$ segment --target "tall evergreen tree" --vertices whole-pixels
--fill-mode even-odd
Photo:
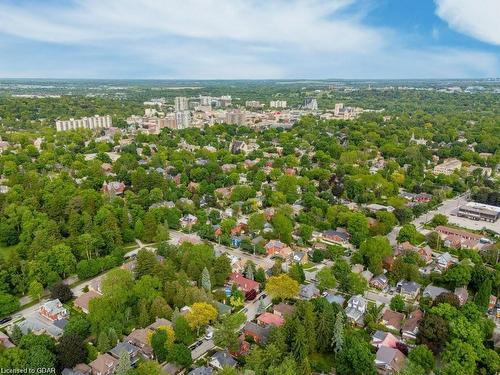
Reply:
[[[333,336],[332,339],[332,345],[333,347],[335,352],[337,353],[341,351],[344,343],[344,335],[343,333],[344,329],[343,318],[341,313],[339,312],[336,317]]]
[[[130,357],[127,351],[126,350],[122,350],[120,354],[119,361],[116,370],[115,374],[118,375],[127,375],[128,372],[131,368],[131,364]]]
[[[104,329],[99,335],[98,338],[97,344],[97,348],[99,352],[104,353],[111,349],[110,343],[108,335]]]
[[[490,278],[489,278],[482,282],[480,289],[477,293],[476,293],[474,301],[477,306],[483,311],[486,312],[487,308],[488,308],[490,296],[492,291],[492,282]]]
[[[210,275],[208,269],[205,267],[204,267],[202,272],[201,279],[201,286],[207,291],[211,291],[211,284]]]

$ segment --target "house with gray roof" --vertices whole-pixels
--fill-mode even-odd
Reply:
[[[225,350],[223,351],[219,351],[215,353],[210,357],[209,362],[210,366],[211,366],[216,369],[220,370],[224,367],[236,367],[237,363],[237,361],[230,355],[229,351]]]
[[[355,295],[350,298],[346,307],[345,312],[347,317],[350,322],[360,326],[364,326],[364,314],[366,313],[368,302],[365,298],[360,295]]]
[[[121,354],[123,351],[127,352],[130,358],[130,361],[133,366],[140,358],[140,353],[139,355],[140,350],[138,347],[128,342],[119,342],[116,346],[109,351],[110,354],[116,358],[119,359]]]
[[[423,297],[431,298],[433,302],[440,294],[444,293],[449,292],[447,289],[430,284],[428,285],[427,285],[423,292]]]

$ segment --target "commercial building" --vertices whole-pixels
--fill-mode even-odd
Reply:
[[[181,111],[175,112],[176,124],[176,128],[179,129],[185,129],[189,127],[191,122],[191,116],[189,111],[183,110],[185,111]]]
[[[110,115],[102,116],[97,115],[92,117],[85,117],[78,119],[60,120],[56,121],[56,131],[64,131],[84,128],[85,129],[95,129],[108,128],[112,127],[112,120]]]
[[[270,101],[270,108],[286,108],[287,106],[287,101],[282,100],[278,100],[276,101]]]
[[[226,115],[226,122],[227,124],[231,124],[240,125],[238,126],[244,125],[246,120],[246,116],[245,113],[239,110],[234,110],[232,111],[228,111]]]
[[[463,163],[459,160],[454,158],[449,158],[451,159],[447,159],[442,163],[435,166],[433,171],[435,175],[440,174],[450,175],[456,170],[461,169]]]
[[[175,97],[175,110],[176,112],[181,111],[185,111],[189,109],[189,102],[188,98],[184,97]]]
[[[460,207],[457,213],[458,216],[467,218],[475,220],[479,220],[491,222],[496,222],[500,216],[500,207],[474,202],[468,202],[468,203]]]

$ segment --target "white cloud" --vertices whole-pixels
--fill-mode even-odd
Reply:
[[[407,45],[408,40],[396,30],[366,25],[364,21],[367,10],[364,5],[373,6],[360,0],[76,0],[36,2],[32,1],[0,0],[0,41],[4,44],[0,61],[0,74],[7,76],[98,78],[191,78],[195,79],[232,78],[424,78],[498,76],[500,69],[497,55],[473,50],[414,48]]]
[[[437,6],[436,13],[443,20],[448,23],[449,27],[457,31],[487,43],[500,45],[500,26],[499,22],[500,14],[500,0],[435,0]]]

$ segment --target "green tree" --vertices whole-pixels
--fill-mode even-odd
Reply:
[[[277,276],[272,276],[268,279],[266,284],[265,291],[274,299],[290,299],[294,298],[298,295],[299,291],[299,283],[286,274],[282,274]]]
[[[392,249],[387,238],[380,236],[376,236],[368,239],[362,243],[359,249],[354,256],[354,261],[358,261],[363,264],[367,266],[370,271],[374,274],[378,275],[383,272],[383,259],[388,256],[392,255]]]
[[[320,270],[316,273],[317,286],[322,292],[328,289],[333,289],[336,285],[336,281],[331,268],[329,267],[325,267]]]
[[[280,240],[286,243],[290,243],[292,239],[293,224],[291,220],[282,212],[278,212],[273,216],[272,221],[273,226],[275,234]]]
[[[206,267],[204,267],[202,272],[201,279],[201,285],[206,291],[210,292],[212,288],[211,287],[210,273]]]
[[[167,345],[168,334],[166,330],[158,329],[152,334],[151,339],[151,346],[153,350],[154,355],[158,362],[163,363],[166,359],[168,354]]]
[[[0,290],[0,316],[3,316],[17,310],[20,306],[19,299],[7,293],[1,292]]]
[[[192,363],[191,351],[185,344],[181,343],[175,343],[172,347],[168,354],[167,361],[176,363],[185,368],[189,367]]]
[[[115,374],[118,375],[127,375],[127,374],[132,367],[131,364],[130,357],[127,351],[123,349],[120,353],[118,365],[117,365]]]
[[[145,275],[152,275],[155,267],[158,263],[154,252],[144,249],[140,249],[137,254],[136,261],[136,265],[134,271],[138,279]]]
[[[347,229],[350,235],[350,242],[358,247],[365,241],[369,234],[369,230],[368,221],[365,215],[361,213],[352,214],[348,221],[347,225]]]
[[[430,222],[430,224],[433,228],[434,227],[442,225],[447,225],[448,223],[448,219],[446,215],[440,214],[439,214],[434,215],[434,216]]]
[[[413,243],[411,244],[417,245],[419,236],[417,231],[415,225],[411,224],[404,224],[401,229],[397,237],[397,241],[400,243],[407,242]]]
[[[340,375],[375,375],[376,371],[374,363],[375,357],[372,353],[368,344],[358,338],[356,338],[351,335],[345,337],[343,348],[337,355],[336,366],[337,373]]]
[[[44,291],[43,285],[40,283],[36,281],[32,281],[29,285],[28,293],[31,298],[35,301],[39,301]]]
[[[404,299],[398,294],[391,299],[390,304],[390,308],[395,311],[399,312],[403,312],[405,305]]]
[[[62,282],[55,284],[51,289],[51,298],[55,299],[59,299],[62,303],[65,303],[69,301],[73,298],[73,294],[70,287],[66,284],[63,282]]]
[[[65,333],[60,340],[57,346],[57,358],[62,367],[69,368],[73,368],[76,364],[81,363],[82,359],[86,357],[86,351],[83,343],[83,339],[79,335],[75,334],[67,334]]]
[[[103,330],[99,335],[98,338],[97,344],[97,348],[100,353],[104,353],[111,349],[112,348],[109,340],[107,332]]]
[[[190,345],[194,340],[194,335],[185,317],[181,315],[174,319],[174,327],[176,340],[183,343],[187,345]]]
[[[408,356],[409,360],[418,365],[424,369],[425,373],[428,373],[434,369],[435,363],[433,353],[429,350],[427,346],[423,345],[419,345],[410,351]]]
[[[342,315],[341,312],[338,312],[335,320],[335,324],[332,339],[332,345],[334,349],[335,352],[338,353],[342,350],[344,343],[344,320]]]
[[[486,312],[488,308],[491,292],[492,294],[492,283],[491,279],[486,279],[481,285],[478,292],[476,294],[474,298],[474,302],[478,307],[481,311]]]
[[[288,273],[291,278],[295,280],[299,283],[303,283],[305,280],[305,274],[302,265],[299,263],[295,263],[290,266]]]
[[[239,348],[238,331],[243,323],[246,321],[246,316],[240,312],[238,313],[224,316],[221,321],[215,327],[214,337],[214,341],[216,345],[222,348],[228,349],[233,352],[237,352]]]

